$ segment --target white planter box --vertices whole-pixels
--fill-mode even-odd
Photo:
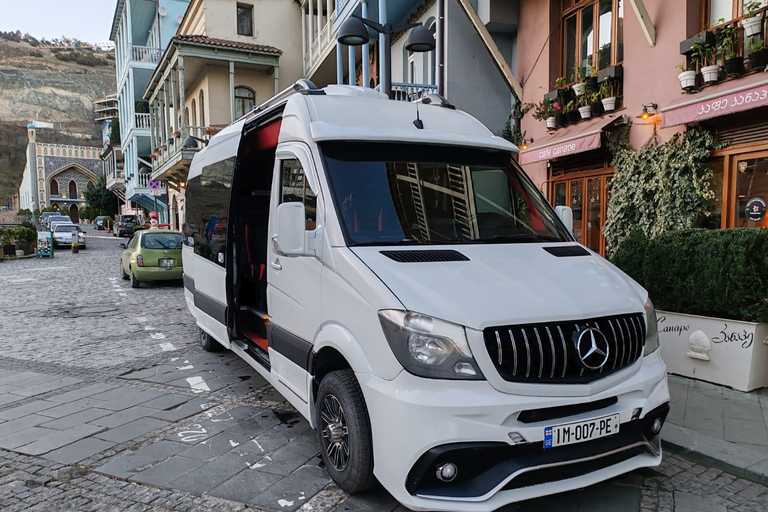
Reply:
[[[604,98],[600,101],[602,101],[603,107],[606,112],[614,110],[616,105],[616,97],[606,97],[608,98]]]
[[[768,386],[768,324],[745,322],[669,312],[658,310],[657,314],[661,355],[667,366],[669,373],[702,380],[730,387],[744,392]]]
[[[552,117],[548,117],[546,120],[546,125],[548,129],[556,129],[557,127],[556,119],[553,115]]]
[[[713,65],[711,66],[706,66],[701,68],[701,71],[704,81],[708,83],[713,83],[719,81],[719,75],[720,65]]]
[[[762,31],[762,25],[763,19],[762,14],[760,15],[742,20],[742,26],[747,37],[752,36],[759,35]]]
[[[691,89],[695,87],[696,77],[696,71],[684,71],[677,76],[680,82],[682,89],[686,90]]]
[[[579,96],[583,93],[586,86],[587,85],[583,82],[579,82],[572,85],[572,88],[574,92],[577,96]]]
[[[592,113],[591,105],[586,105],[588,106],[581,107],[578,109],[581,117],[583,119],[587,119],[591,117]]]

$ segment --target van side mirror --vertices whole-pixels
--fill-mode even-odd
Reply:
[[[573,234],[573,212],[571,208],[566,206],[556,206],[555,210],[557,215],[566,227],[571,234]]]
[[[276,216],[276,233],[271,237],[275,246],[275,251],[287,255],[305,255],[305,207],[303,203],[297,202],[282,203],[278,206]]]

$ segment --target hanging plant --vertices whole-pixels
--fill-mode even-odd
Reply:
[[[629,125],[609,140],[609,147],[613,156],[614,175],[608,187],[610,191],[606,222],[603,229],[608,255],[612,255],[621,242],[635,229],[640,229],[650,238],[664,232],[693,227],[700,215],[707,215],[708,202],[715,194],[709,187],[709,180],[713,174],[705,162],[713,150],[724,146],[717,143],[711,133],[700,129],[695,129],[676,134],[667,143],[659,144],[655,133],[645,145],[635,152],[628,144]]]

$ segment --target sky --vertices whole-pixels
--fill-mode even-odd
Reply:
[[[12,31],[19,30],[23,33],[28,33],[37,38],[60,38],[64,36],[91,43],[104,43],[109,41],[112,20],[117,0],[0,0],[0,31]]]

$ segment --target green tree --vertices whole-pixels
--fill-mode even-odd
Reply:
[[[98,215],[115,215],[117,212],[117,198],[106,188],[106,177],[102,174],[98,178],[95,184],[89,183],[85,191],[85,198],[92,212]]]

